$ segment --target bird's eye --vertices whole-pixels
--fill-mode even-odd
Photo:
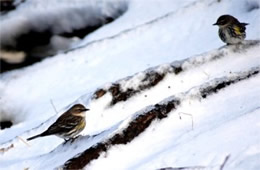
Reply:
[[[81,110],[82,109],[79,108],[75,109],[75,112],[81,112]]]
[[[224,20],[220,20],[219,23],[220,24],[224,24]]]

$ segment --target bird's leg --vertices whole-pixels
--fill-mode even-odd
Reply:
[[[73,142],[80,136],[76,136],[76,137],[71,138],[72,143]]]
[[[71,139],[64,139],[64,144],[65,144]]]
[[[63,143],[65,144],[69,142],[70,140],[71,143],[75,141],[74,140],[77,138],[67,138],[69,139],[64,139],[65,142]]]

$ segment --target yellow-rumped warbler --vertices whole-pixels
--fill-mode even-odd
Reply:
[[[215,24],[212,25],[218,25],[219,27],[219,36],[221,40],[229,45],[230,44],[237,44],[241,42],[245,39],[246,35],[245,29],[246,31],[246,25],[248,25],[248,23],[241,23],[234,17],[230,15],[224,15],[220,16]]]
[[[86,124],[85,121],[85,112],[89,110],[82,105],[81,104],[77,104],[73,106],[69,109],[69,110],[62,114],[47,130],[42,133],[27,139],[27,140],[31,140],[36,138],[50,135],[55,135],[64,139],[65,140],[67,140],[74,137],[78,134],[84,129]]]

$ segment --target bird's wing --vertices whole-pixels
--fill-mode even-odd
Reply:
[[[69,114],[65,114],[63,115],[59,118],[58,118],[56,122],[49,127],[47,131],[48,131],[49,134],[51,134],[64,133],[69,131],[75,128],[75,126],[77,126],[83,118],[78,116],[73,116]]]
[[[242,23],[238,24],[233,27],[235,32],[237,35],[241,35],[245,33],[246,27],[244,26],[247,26],[243,24],[245,23]]]

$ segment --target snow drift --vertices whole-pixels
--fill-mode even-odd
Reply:
[[[127,11],[119,18],[110,24],[102,27],[71,46],[69,51],[56,55],[24,69],[8,72],[0,75],[0,121],[11,121],[13,125],[0,131],[0,169],[7,169],[27,168],[32,169],[78,168],[95,169],[233,169],[249,169],[256,170],[260,168],[259,159],[259,150],[260,79],[259,75],[260,67],[260,39],[258,19],[260,15],[258,1],[236,0],[224,1],[206,0],[192,1],[188,0],[177,3],[170,0],[159,1],[155,0],[135,0],[127,1],[128,5]],[[26,144],[22,141],[45,130],[74,103],[81,103],[90,109],[86,118],[86,127],[79,137],[66,142],[55,136],[44,137],[33,140]],[[247,39],[243,44],[226,46],[219,40],[216,29],[212,25],[219,16],[228,13],[250,24],[247,30]]]
[[[207,168],[211,167],[220,168],[225,157],[230,157],[231,163],[227,162],[226,166],[237,168],[241,159],[249,159],[246,153],[253,147],[257,147],[257,137],[248,136],[249,143],[233,143],[232,141],[239,140],[244,134],[238,122],[244,117],[250,121],[257,121],[260,103],[257,99],[260,89],[256,86],[259,82],[259,76],[260,68],[257,62],[260,56],[255,52],[260,50],[260,41],[246,41],[244,45],[226,46],[214,51],[179,61],[155,67],[136,74],[99,89],[92,93],[84,95],[77,100],[91,108],[92,114],[87,117],[88,130],[84,131],[81,137],[62,144],[55,143],[42,155],[38,153],[29,153],[34,157],[29,157],[14,164],[8,164],[8,155],[28,148],[22,144],[18,138],[2,144],[1,148],[7,148],[13,143],[14,147],[4,153],[6,161],[4,165],[9,168],[18,166],[22,163],[25,167],[36,168],[49,168],[62,167],[66,169],[78,169],[86,167],[97,169],[104,167],[119,169],[142,169],[170,167],[202,167]],[[186,159],[177,161],[176,156],[166,161],[167,155],[184,154],[180,152],[176,152],[175,149],[182,149],[192,144],[198,146],[188,151],[194,153],[199,149],[203,151],[197,153],[192,164]],[[206,138],[208,142],[211,140],[208,136],[209,131],[217,131],[211,134],[212,145],[218,150],[211,159],[205,162],[201,158],[208,154],[206,147],[204,148],[198,143],[193,144],[195,141]],[[13,130],[14,135],[27,137],[38,133],[48,127],[57,117],[57,115],[35,129],[19,134]],[[153,160],[153,166],[144,161],[132,163],[137,158],[128,155],[137,152],[136,147],[142,150],[153,145],[158,144],[155,150],[139,152],[139,159]],[[234,132],[231,142],[224,142],[215,139],[226,134],[220,131],[224,128],[239,128]],[[251,133],[257,133],[257,124],[248,125],[244,122],[245,126],[250,129]],[[251,164],[258,168],[258,164],[254,161],[259,155],[250,153]],[[38,144],[48,139],[38,139],[32,142],[32,149],[36,149]],[[228,60],[233,60],[233,67],[224,65]],[[250,88],[246,93],[238,90],[245,87]],[[113,163],[117,158],[124,161],[119,164]],[[232,103],[233,107],[223,111]],[[150,138],[157,134],[158,138]],[[237,154],[242,154],[238,160]],[[197,77],[192,81],[190,77]],[[250,103],[243,103],[249,99]],[[161,158],[166,159],[163,164]],[[250,61],[245,64],[244,60]]]

